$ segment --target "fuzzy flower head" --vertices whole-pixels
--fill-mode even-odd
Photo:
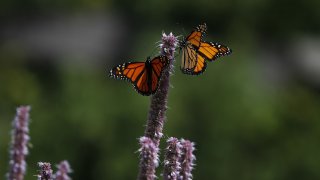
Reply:
[[[28,148],[27,146],[30,139],[29,134],[29,116],[30,106],[20,106],[22,107],[18,107],[16,111],[16,115],[13,121],[12,125],[11,138],[12,136],[11,143],[9,152],[10,156],[10,160],[9,163],[10,169],[7,175],[7,178],[11,180],[11,179],[18,180],[23,180],[26,170],[26,163],[25,158],[27,154],[28,156]]]
[[[195,151],[194,144],[194,143],[188,140],[181,139],[183,140],[179,141],[181,142],[182,148],[182,155],[180,159],[181,167],[181,180],[192,180],[192,171],[194,166],[195,166],[194,162],[196,158],[195,157],[193,153],[194,149]]]
[[[178,44],[178,39],[171,33],[170,32],[167,36],[164,32],[162,35],[162,43],[160,44],[161,54],[165,55],[171,60],[175,59],[174,58],[174,56],[175,50]]]
[[[65,161],[59,162],[61,163],[57,165],[58,170],[55,175],[55,180],[71,180],[71,178],[67,175],[72,172],[72,171],[68,162],[69,161],[63,160]]]
[[[139,140],[140,145],[141,147],[139,150],[141,159],[140,164],[140,171],[138,180],[139,179],[143,179],[152,180],[156,178],[155,172],[155,168],[158,167],[158,161],[159,163],[158,154],[159,149],[158,148],[150,138],[146,137],[141,137]]]
[[[40,172],[38,176],[37,175],[38,179],[39,180],[52,180],[52,172],[53,172],[51,168],[51,164],[46,162],[38,162],[38,166],[40,167],[39,173]]]
[[[181,157],[181,149],[182,147],[178,139],[173,137],[170,137],[167,141],[167,147],[165,153],[164,167],[164,171],[163,176],[165,180],[175,180],[179,179],[181,167],[181,163],[179,161]]]

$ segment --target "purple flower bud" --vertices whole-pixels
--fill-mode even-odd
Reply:
[[[55,175],[55,180],[71,180],[71,179],[68,175],[68,173],[71,173],[72,171],[68,162],[68,161],[65,160],[61,162],[59,163],[61,164],[57,165],[58,170]]]
[[[140,170],[138,179],[141,180],[152,180],[156,178],[155,171],[155,170],[158,165],[158,153],[159,149],[158,148],[150,138],[146,137],[141,137],[139,141],[141,148],[139,149],[141,161],[140,159]]]
[[[167,36],[165,33],[163,33],[162,38],[162,43],[160,45],[161,50],[161,54],[166,55],[170,60],[174,59],[174,55],[176,47],[177,47],[178,41],[176,37],[171,33],[170,32]]]
[[[192,171],[194,166],[195,166],[194,162],[196,158],[195,157],[193,154],[194,149],[195,151],[194,144],[194,143],[188,140],[181,139],[183,140],[179,141],[181,142],[182,148],[182,155],[180,159],[181,167],[181,180],[192,180],[192,175],[191,171]]]
[[[40,167],[39,173],[40,172],[38,176],[37,174],[38,180],[52,180],[52,172],[53,172],[51,168],[51,164],[46,162],[38,162],[38,166]]]
[[[165,152],[164,169],[163,175],[164,179],[165,180],[175,180],[179,179],[181,167],[180,168],[180,163],[179,161],[181,157],[181,149],[182,147],[178,139],[173,137],[170,137],[167,141],[168,144]]]
[[[27,145],[30,139],[29,135],[29,116],[30,106],[22,106],[17,108],[15,117],[12,124],[13,128],[11,132],[11,143],[9,152],[10,156],[9,167],[10,165],[9,171],[7,174],[7,179],[10,180],[23,180],[24,176],[26,172],[26,163],[25,158],[27,154],[28,156],[28,149]]]

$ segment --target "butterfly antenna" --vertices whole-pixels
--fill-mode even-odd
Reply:
[[[157,56],[154,54],[156,54],[155,51],[158,50],[160,45],[159,42],[161,41],[155,43],[156,45],[153,49],[151,53],[151,54],[148,55],[151,57]],[[159,45],[157,45],[158,43]]]
[[[186,32],[186,31],[184,27],[182,27],[182,31],[185,36]]]

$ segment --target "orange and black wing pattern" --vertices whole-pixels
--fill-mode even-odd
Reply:
[[[201,57],[198,53],[198,49],[206,32],[207,28],[206,24],[204,23],[205,24],[201,24],[195,28],[195,30],[191,32],[188,36],[179,43],[180,45],[180,49],[182,52],[182,59],[180,69],[181,69],[183,73],[192,75],[201,74],[206,68],[206,63],[203,57]]]
[[[160,82],[164,69],[169,65],[169,61],[167,57],[165,56],[160,56],[153,58],[151,61],[151,71],[152,69],[151,76],[151,83],[152,81],[150,88],[151,86],[152,94],[154,94],[156,92],[160,84]]]
[[[198,25],[195,29],[195,30],[190,33],[189,36],[186,37],[184,41],[185,41],[189,44],[190,44],[195,47],[199,47],[201,42],[202,42],[204,36],[205,36],[207,29],[207,25],[205,23]]]
[[[206,61],[205,63],[205,58],[199,54],[195,48],[189,45],[187,45],[191,47],[187,47],[183,49],[182,50],[182,59],[180,68],[184,74],[194,75],[198,75],[204,72],[207,66]]]
[[[212,61],[213,61],[222,56],[230,55],[232,52],[232,50],[228,47],[224,45],[218,43],[208,42],[201,42],[199,47],[198,52],[201,56],[205,57],[207,60]]]
[[[182,59],[180,67],[181,71],[186,74],[195,75],[200,74],[206,69],[207,65],[204,58],[198,53],[198,50],[201,44],[203,37],[204,37],[207,30],[207,26],[204,22],[204,24],[201,24],[194,29],[190,34],[179,43],[180,45],[180,49],[182,52]]]
[[[206,33],[207,27],[205,23],[197,26],[195,30],[191,32],[189,36],[188,36],[180,42],[180,48],[182,51],[182,56],[181,69],[183,73],[191,75],[198,75],[203,73],[206,69],[207,65],[205,60],[213,61],[219,57],[231,54],[231,49],[224,45],[218,43],[214,43],[208,42],[203,41],[203,38]]]
[[[168,64],[168,59],[164,56],[157,56],[151,60],[148,58],[146,62],[130,62],[121,64],[111,69],[110,72],[109,76],[118,79],[126,80],[130,81],[133,85],[136,91],[142,95],[148,96],[155,93],[157,91],[163,70],[165,69]]]

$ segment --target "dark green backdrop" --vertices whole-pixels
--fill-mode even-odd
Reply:
[[[73,170],[72,179],[135,179],[138,171],[138,138],[143,135],[150,98],[141,96],[134,91],[130,84],[108,78],[107,74],[110,68],[125,61],[144,61],[147,56],[156,55],[158,51],[156,47],[162,32],[172,32],[176,35],[186,35],[199,23],[206,22],[208,26],[207,41],[216,41],[227,45],[233,49],[233,54],[208,64],[207,72],[200,76],[185,76],[179,71],[180,56],[177,55],[175,72],[171,79],[172,88],[170,89],[167,115],[168,119],[164,127],[164,139],[171,136],[189,139],[196,143],[196,166],[193,172],[195,179],[234,180],[283,180],[320,179],[320,74],[320,56],[319,52],[320,44],[320,1],[316,0],[299,1],[279,0],[201,0],[193,1],[89,0],[76,1],[52,0],[47,1],[29,0],[25,1],[13,0],[0,1],[0,176],[4,177],[8,167],[8,148],[11,123],[17,106],[27,104],[32,105],[30,131],[31,136],[30,153],[27,159],[28,167],[27,180],[35,179],[37,161],[47,161],[54,164],[65,158],[69,161]]]

